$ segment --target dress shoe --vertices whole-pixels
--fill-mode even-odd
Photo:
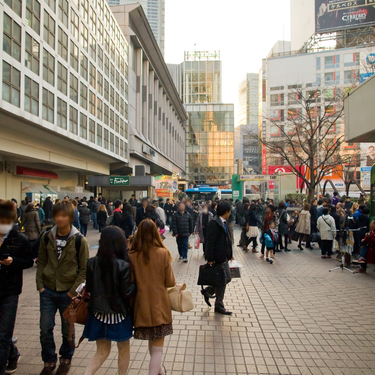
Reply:
[[[224,308],[215,308],[215,313],[218,313],[224,315],[228,315],[228,316],[232,315],[232,312],[229,311]]]
[[[201,294],[202,294],[206,303],[209,307],[211,307],[211,303],[209,302],[210,296],[210,295],[207,291],[203,290],[201,290]]]

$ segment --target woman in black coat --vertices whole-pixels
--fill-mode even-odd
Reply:
[[[120,228],[124,230],[127,239],[129,237],[133,234],[133,230],[135,225],[133,219],[132,211],[132,207],[130,204],[126,204],[123,208],[122,215],[120,222]]]
[[[246,243],[243,247],[244,247],[244,251],[248,252],[249,251],[247,247],[252,241],[253,243],[253,247],[252,251],[253,253],[257,253],[257,245],[258,247],[257,240],[259,233],[258,224],[260,225],[263,223],[258,219],[257,214],[257,208],[256,204],[252,203],[249,210],[245,216],[247,220],[246,225],[246,235],[248,239]]]
[[[286,205],[284,201],[280,201],[278,208],[276,212],[276,216],[278,220],[279,224],[278,225],[278,242],[280,245],[280,250],[282,250],[289,251],[287,247],[288,243],[288,214],[286,209]],[[282,242],[282,238],[284,236],[285,242],[285,246],[283,249]]]

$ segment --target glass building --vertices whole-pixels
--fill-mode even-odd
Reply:
[[[188,104],[186,107],[189,117],[186,128],[186,135],[187,139],[186,148],[186,154],[187,176],[188,180],[197,184],[220,185],[230,183],[234,170],[234,104],[214,104],[196,105]]]

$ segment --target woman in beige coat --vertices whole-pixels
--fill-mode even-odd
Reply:
[[[298,221],[296,227],[296,232],[299,233],[299,242],[298,249],[303,250],[301,243],[302,241],[306,242],[311,233],[311,216],[310,211],[311,205],[307,203],[306,202],[303,209],[300,213]]]
[[[137,290],[134,306],[134,328],[135,326],[134,339],[149,340],[149,349],[151,357],[149,368],[149,375],[166,374],[162,361],[164,341],[164,337],[173,333],[171,307],[169,297],[166,288],[175,286],[176,284],[171,262],[171,256],[168,250],[164,245],[154,222],[148,219],[144,219],[140,224],[129,251],[129,257],[134,274]]]

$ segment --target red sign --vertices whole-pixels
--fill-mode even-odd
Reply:
[[[170,191],[167,189],[155,189],[155,191],[158,197],[170,197]]]
[[[267,150],[265,145],[262,145],[262,174],[265,175],[267,174]]]
[[[280,166],[269,166],[268,169],[268,174],[271,175],[279,173],[293,173],[293,168],[290,166],[282,166],[278,165]],[[302,186],[303,182],[302,178],[297,178],[297,181],[296,186],[298,190],[301,186]],[[304,171],[301,173],[305,174],[305,167],[297,167],[297,171],[298,170]]]

